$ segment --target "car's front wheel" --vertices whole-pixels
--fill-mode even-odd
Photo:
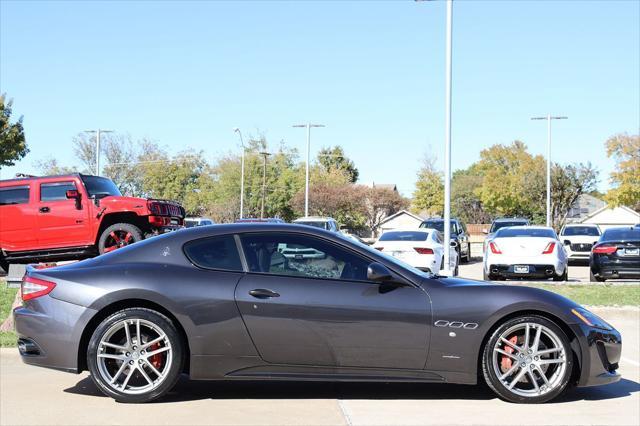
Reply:
[[[183,362],[183,342],[172,321],[161,313],[143,308],[129,308],[120,311],[103,320],[93,333],[88,346],[87,363],[93,381],[102,392],[120,402],[137,403],[152,401],[166,394],[176,383],[182,370]]]
[[[482,366],[484,376],[487,383],[501,398],[511,402],[524,403],[541,403],[549,401],[562,393],[570,382],[573,366],[573,355],[567,335],[553,322],[543,317],[533,315],[519,317],[509,320],[497,328],[488,341],[483,351]]]

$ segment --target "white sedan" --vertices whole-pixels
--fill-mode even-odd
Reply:
[[[491,280],[513,278],[552,278],[556,281],[566,281],[568,276],[568,257],[563,245],[552,228],[537,226],[516,226],[500,229],[489,243],[484,255],[484,280]]]
[[[560,232],[560,237],[568,254],[569,260],[580,260],[589,261],[591,250],[600,237],[601,233],[599,226],[594,224],[566,224]]]
[[[443,266],[444,254],[443,238],[440,232],[434,229],[421,228],[419,229],[395,229],[383,233],[373,245],[377,249],[421,270],[435,273],[439,273]],[[450,269],[454,271],[453,275],[458,275],[458,261],[456,249],[451,247],[450,254]]]

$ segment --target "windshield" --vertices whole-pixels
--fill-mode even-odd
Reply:
[[[527,221],[502,221],[500,222],[494,222],[491,228],[490,233],[494,233],[500,229],[502,228],[514,226],[520,226],[527,225]]]
[[[190,228],[193,227],[198,226],[198,222],[194,220],[184,220],[184,224],[186,228]]]
[[[442,233],[444,233],[444,221],[440,220],[435,220],[431,221],[425,221],[421,223],[420,228],[425,228],[434,229]],[[452,220],[450,223],[450,230],[451,234],[455,234],[455,224]]]
[[[635,228],[628,227],[630,228],[612,228],[605,231],[601,237],[600,241],[640,241],[640,228],[634,227]]]
[[[328,229],[328,222],[324,221],[297,221],[294,223],[298,224],[310,226],[327,230]]]
[[[429,232],[411,231],[391,231],[383,234],[379,239],[379,241],[426,241],[429,235]]]
[[[555,232],[551,229],[529,228],[505,228],[500,230],[496,233],[495,238],[516,237],[531,237],[556,238]]]
[[[102,198],[108,196],[122,196],[121,192],[111,179],[101,177],[93,176],[81,176],[81,178],[84,183],[90,198],[91,197],[98,198]]]
[[[599,236],[600,234],[598,228],[589,226],[570,226],[572,227],[567,227],[563,230],[562,235],[565,236]]]

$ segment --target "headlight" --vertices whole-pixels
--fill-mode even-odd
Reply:
[[[581,308],[575,308],[570,311],[584,323],[589,326],[605,330],[612,330],[614,328],[601,318],[589,311],[585,309]]]

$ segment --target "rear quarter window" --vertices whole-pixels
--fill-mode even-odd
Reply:
[[[218,236],[216,237],[202,238],[185,243],[183,249],[186,256],[193,264],[201,268],[242,272],[243,270],[236,244],[233,236]]]
[[[29,186],[15,186],[11,187],[0,188],[0,205],[28,204],[29,200]]]

